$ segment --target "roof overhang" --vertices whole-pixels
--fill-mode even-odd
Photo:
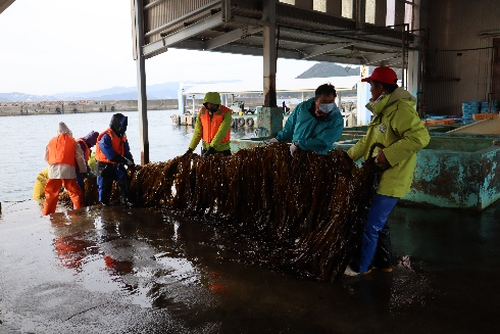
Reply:
[[[145,23],[143,55],[148,58],[164,52],[171,48],[214,51],[228,53],[263,56],[263,28],[268,23],[263,20],[263,1],[247,0],[192,1],[191,10],[187,10],[188,6],[180,6],[177,0],[155,0],[144,6]],[[365,23],[359,29],[359,22],[339,16],[333,16],[322,12],[300,8],[296,6],[276,2],[276,44],[278,58],[300,59],[372,66],[387,65],[395,67],[402,67],[404,54],[403,45],[410,46],[413,37],[410,33],[386,27],[378,27]]]
[[[8,8],[15,0],[0,0],[0,14]]]

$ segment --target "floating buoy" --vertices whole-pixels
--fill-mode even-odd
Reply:
[[[254,119],[252,117],[248,117],[250,118],[247,118],[246,123],[247,127],[251,127],[250,128],[254,126]]]
[[[241,118],[238,118],[238,127],[244,127],[245,125],[245,119],[243,117],[239,117]]]

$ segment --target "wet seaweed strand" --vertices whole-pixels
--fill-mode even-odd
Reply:
[[[208,216],[230,223],[247,244],[249,262],[255,262],[270,267],[293,271],[301,276],[324,280],[332,280],[341,275],[351,258],[360,237],[362,227],[376,184],[376,174],[369,161],[359,168],[342,150],[333,150],[326,156],[300,151],[291,158],[286,144],[272,144],[249,149],[240,150],[230,157],[214,156],[204,159],[196,154],[186,157],[179,156],[167,162],[151,163],[138,167],[128,172],[131,179],[131,191],[138,206],[155,207],[177,210],[191,214]],[[97,189],[95,182],[85,182],[89,204],[97,203]],[[118,198],[118,191],[114,188],[111,200]]]

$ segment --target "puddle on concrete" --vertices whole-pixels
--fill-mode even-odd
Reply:
[[[159,210],[100,206],[43,217],[37,203],[29,201],[9,206],[4,204],[0,227],[0,332],[25,333],[140,333],[398,333],[464,333],[487,332],[498,327],[494,306],[498,298],[498,258],[485,257],[498,249],[500,228],[495,225],[499,214],[490,211],[482,215],[423,210],[416,208],[398,207],[391,219],[395,253],[400,261],[392,274],[375,272],[362,278],[342,278],[333,282],[321,282],[298,278],[289,272],[260,268],[258,261],[250,264],[239,256],[247,251],[220,222],[213,225],[197,219]],[[470,257],[452,256],[462,247],[460,254],[471,253]],[[472,269],[462,259],[467,262],[475,259]]]

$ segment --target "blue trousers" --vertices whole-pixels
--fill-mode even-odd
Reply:
[[[376,252],[378,245],[379,237],[379,233],[384,227],[390,214],[400,198],[398,198],[377,194],[373,197],[373,202],[369,211],[362,238],[361,247],[361,253],[359,271],[361,273],[368,271]]]
[[[122,203],[123,203],[129,200],[129,181],[124,168],[123,169],[123,165],[102,163],[103,162],[98,162],[96,165],[98,192],[99,202],[103,204],[109,204],[109,202],[111,195],[113,183],[116,179],[119,189],[120,193],[120,199]]]

